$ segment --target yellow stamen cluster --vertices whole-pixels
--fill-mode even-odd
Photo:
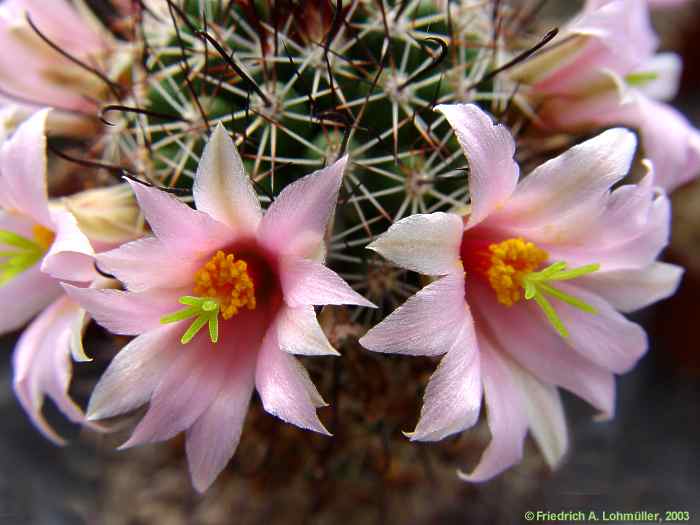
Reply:
[[[547,252],[539,248],[531,242],[527,242],[521,238],[513,238],[488,246],[491,253],[490,264],[487,273],[490,285],[496,293],[498,301],[507,306],[511,306],[520,300],[523,295],[523,278],[540,267],[548,258]]]
[[[226,254],[220,250],[195,274],[195,281],[194,294],[197,296],[214,298],[219,302],[221,315],[225,319],[229,319],[238,313],[242,308],[246,307],[250,310],[255,309],[256,303],[254,283],[248,272],[248,267],[246,262],[242,260],[236,260],[233,254]]]
[[[39,224],[35,224],[32,229],[33,236],[39,246],[41,246],[46,252],[50,248],[53,243],[55,239],[55,233],[52,231]]]

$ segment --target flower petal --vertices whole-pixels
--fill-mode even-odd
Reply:
[[[519,167],[514,160],[515,143],[507,128],[494,122],[484,111],[474,104],[437,105],[435,109],[443,113],[454,130],[469,163],[469,182],[472,207],[467,227],[474,226],[507,201],[515,189],[519,175]]]
[[[52,228],[52,220],[49,212],[46,182],[46,121],[50,110],[43,110],[36,113],[21,125],[17,129],[11,138],[3,144],[0,150],[0,171],[3,189],[2,206],[9,210],[13,209],[31,217],[38,223],[48,228]]]
[[[521,393],[515,383],[506,359],[500,355],[485,338],[479,338],[484,394],[487,410],[488,423],[491,434],[491,441],[484,452],[478,465],[470,474],[458,472],[459,477],[465,481],[478,482],[488,480],[522,460],[523,444],[528,428],[527,416],[520,400]]]
[[[218,395],[210,405],[187,431],[186,450],[192,481],[196,491],[203,492],[210,486],[232,457],[238,444],[254,386],[254,364],[242,359],[232,364],[225,382]]]
[[[638,68],[638,72],[642,74],[653,74],[655,78],[637,87],[637,88],[648,97],[655,100],[664,101],[670,101],[676,96],[680,82],[682,73],[682,58],[678,55],[674,53],[659,53],[652,56],[648,61]]]
[[[421,273],[431,275],[444,275],[455,271],[460,268],[459,252],[464,228],[462,218],[455,214],[439,212],[428,214],[415,214],[402,219],[391,225],[389,229],[374,240],[367,248],[377,252],[399,266]]]
[[[518,384],[521,394],[520,399],[527,415],[530,429],[549,467],[553,469],[558,467],[568,448],[568,435],[564,410],[559,392],[556,387],[543,383],[530,373],[512,361],[507,361],[511,374]]]
[[[581,278],[577,283],[600,296],[618,310],[625,312],[633,312],[671,296],[677,289],[684,271],[682,267],[661,262],[655,262],[641,269],[635,268],[618,270],[606,272],[598,272]]]
[[[633,69],[646,57],[651,56],[658,45],[658,38],[651,24],[647,2],[635,0],[589,0],[582,16],[571,25],[567,32],[592,37],[594,43],[593,48],[584,58],[570,65],[570,75],[581,69],[593,70],[608,69],[618,72],[624,73]]]
[[[284,259],[281,264],[280,275],[285,301],[287,305],[293,308],[306,305],[324,305],[328,304],[341,305],[356,305],[370,307],[376,307],[372,303],[353,290],[340,276],[322,264],[309,260],[290,256]]]
[[[478,419],[481,405],[482,391],[480,363],[481,357],[475,336],[473,323],[470,319],[462,324],[453,345],[442,359],[437,369],[431,377],[426,388],[419,421],[414,432],[405,434],[413,441],[437,441],[473,426]]]
[[[80,307],[64,296],[46,308],[24,332],[18,342],[13,356],[14,372],[14,390],[23,407],[39,430],[50,440],[61,446],[64,442],[47,423],[42,414],[43,398],[48,395],[71,421],[78,423],[83,422],[83,413],[68,395],[68,390],[72,373],[70,354],[70,344],[74,319],[80,312]]]
[[[207,334],[201,332],[185,347],[180,344],[180,352],[162,376],[152,395],[148,411],[135,428],[129,440],[118,448],[123,449],[146,443],[164,441],[189,428],[198,419],[217,397],[226,378],[229,369],[226,350],[216,351]],[[174,325],[180,328],[180,336],[188,322],[181,322]],[[149,379],[146,384],[151,384]]]
[[[0,287],[0,310],[2,314],[0,318],[0,334],[4,334],[15,330],[21,327],[53,301],[61,295],[61,289],[57,281],[42,272],[37,264],[18,275]]]
[[[571,335],[565,342],[577,352],[599,366],[606,368],[617,374],[621,374],[630,370],[647,350],[648,346],[646,333],[640,326],[626,319],[601,298],[577,286],[560,283],[555,286],[562,291],[581,300],[595,309],[598,313],[592,314],[560,301],[555,300],[553,306]],[[548,324],[537,305],[528,305],[531,310],[536,310],[543,322]]]
[[[340,355],[331,345],[318,322],[314,308],[310,305],[293,308],[283,307],[278,315],[276,323],[278,340],[280,349],[291,354],[316,356],[325,355]]]
[[[97,275],[94,266],[94,251],[88,239],[81,231],[74,216],[69,212],[61,210],[51,212],[52,219],[55,226],[55,239],[41,264],[41,270],[57,279],[81,282],[92,281]]]
[[[201,252],[210,251],[224,244],[233,238],[232,232],[223,224],[201,211],[195,210],[171,195],[159,189],[128,180],[134,192],[149,224],[155,235],[163,244],[173,251],[185,253],[191,253],[195,249]]]
[[[262,210],[253,186],[246,173],[238,151],[223,125],[219,124],[215,129],[202,155],[197,171],[193,189],[194,198],[198,209],[205,212],[218,221],[243,234],[255,234],[262,216]]]
[[[464,297],[464,272],[456,272],[439,279],[419,291],[360,339],[360,344],[371,351],[387,353],[434,356],[446,353],[453,345],[463,326],[471,322],[471,316]]]
[[[655,184],[670,192],[683,184],[697,177],[700,172],[700,131],[689,123],[687,118],[677,110],[667,104],[655,101],[643,96],[638,96],[634,101],[629,103],[629,108],[619,121],[638,127],[641,133],[644,153],[653,163],[655,172]]]
[[[316,412],[316,408],[321,403],[322,399],[309,377],[307,372],[297,359],[280,349],[277,338],[276,330],[273,326],[266,335],[258,356],[255,378],[256,387],[266,411],[288,423],[326,435],[330,435],[321,422]]]
[[[585,235],[567,245],[541,245],[549,252],[551,260],[563,260],[572,267],[584,264],[599,263],[602,271],[645,267],[654,262],[669,241],[671,216],[669,199],[665,194],[654,191],[638,216],[630,208],[630,213],[625,219],[626,224],[616,227],[614,222],[608,220],[615,215],[605,212],[600,224],[592,225],[589,233],[600,232],[598,236]],[[618,212],[617,217],[625,217]],[[624,186],[615,191],[620,192]]]
[[[308,256],[317,251],[319,244],[323,239],[328,222],[335,208],[339,189],[343,178],[343,174],[348,158],[344,156],[333,164],[304,177],[286,187],[275,199],[263,217],[258,235],[261,242],[270,249],[278,253]]]
[[[118,352],[97,384],[89,401],[87,412],[89,420],[108,418],[131,411],[148,402],[153,392],[174,359],[190,350],[182,347],[179,341],[183,331],[181,323],[160,327],[145,333],[134,339]]]
[[[186,286],[191,286],[194,273],[206,262],[206,257],[185,257],[168,249],[162,242],[154,237],[149,237],[126,243],[113,250],[98,254],[96,258],[99,269],[103,272],[113,275],[124,284],[129,291],[138,292],[153,288],[180,288]]]
[[[122,335],[138,335],[162,326],[160,319],[164,316],[182,308],[178,301],[181,296],[188,295],[189,289],[152,289],[141,292],[127,292],[111,289],[82,288],[63,283],[63,288],[70,297],[88,311],[94,320],[111,332]]]
[[[585,230],[604,208],[611,186],[627,175],[636,150],[636,136],[629,130],[618,128],[607,131],[568,150],[559,156],[541,165],[522,180],[506,208],[493,219],[504,225],[512,225],[510,229],[536,242],[563,242]]]
[[[561,337],[548,327],[543,325],[538,311],[536,316],[524,304],[517,304],[509,309],[497,302],[492,291],[480,283],[474,282],[467,290],[468,300],[480,329],[488,331],[494,345],[511,355],[516,361],[543,382],[560,386],[572,392],[592,405],[607,417],[614,415],[615,387],[613,374],[604,368],[594,364],[566,346]]]

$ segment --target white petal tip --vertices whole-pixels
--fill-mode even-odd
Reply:
[[[593,416],[593,420],[596,422],[606,422],[612,420],[614,416],[614,414],[612,414],[603,412],[597,414]]]
[[[207,482],[198,481],[192,480],[192,485],[195,490],[199,495],[203,495],[211,486],[213,483],[213,481],[207,483]]]
[[[92,422],[97,421],[101,419],[103,419],[101,415],[98,411],[89,411],[86,415],[85,419],[87,420],[85,421]]]
[[[456,472],[458,478],[462,481],[468,482],[472,481],[469,475],[462,471],[458,469]]]

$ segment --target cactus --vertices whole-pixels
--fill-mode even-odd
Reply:
[[[362,499],[375,490],[357,488],[364,483],[380,492],[385,484],[416,490],[407,493],[427,509],[433,498],[419,480],[438,476],[453,482],[455,457],[463,458],[483,444],[485,435],[466,436],[438,445],[431,451],[408,444],[399,433],[414,424],[420,395],[432,365],[427,358],[403,363],[381,360],[358,349],[356,337],[417,290],[418,281],[364,249],[367,243],[397,220],[411,214],[462,208],[469,203],[468,168],[451,128],[433,108],[437,103],[477,101],[487,105],[496,116],[508,113],[517,87],[495,73],[534,43],[522,26],[528,25],[528,9],[496,0],[396,0],[305,1],[201,0],[123,0],[118,2],[127,15],[118,19],[109,8],[97,13],[118,39],[103,67],[112,88],[100,96],[101,132],[89,135],[88,147],[65,149],[55,140],[51,150],[66,161],[97,168],[117,176],[124,175],[166,188],[187,202],[201,151],[215,125],[221,122],[235,140],[264,205],[295,179],[348,153],[350,160],[327,245],[328,263],[384,311],[325,309],[320,317],[333,345],[344,349],[345,370],[310,361],[308,367],[334,408],[325,412],[337,437],[334,444],[304,438],[294,429],[284,428],[275,438],[258,406],[251,415],[251,430],[234,465],[261,483],[280,477],[280,472],[267,467],[267,456],[282,462],[286,480],[296,471],[295,491],[307,492],[316,480],[334,480],[302,511],[306,517],[345,509],[338,496],[352,485]],[[144,463],[142,468],[162,471],[164,463]],[[230,491],[238,481],[225,480],[222,491]],[[380,518],[387,509],[378,501],[376,512]],[[250,468],[256,454],[265,456]],[[402,504],[392,499],[392,509]],[[513,123],[516,130],[525,120]]]
[[[393,293],[406,297],[394,271],[372,258],[363,247],[396,220],[410,214],[463,207],[468,200],[465,161],[448,125],[432,109],[435,104],[453,101],[484,101],[497,115],[506,109],[514,88],[507,81],[488,73],[514,53],[524,40],[514,38],[514,27],[527,14],[504,3],[467,0],[455,3],[425,0],[386,2],[363,0],[333,4],[327,0],[300,2],[194,1],[153,0],[128,2],[130,17],[111,22],[115,32],[127,40],[132,56],[116,68],[122,95],[102,105],[101,117],[108,125],[93,149],[95,162],[125,169],[136,176],[163,186],[189,190],[208,131],[220,121],[235,139],[264,204],[307,168],[319,168],[346,151],[352,161],[346,174],[333,232],[329,232],[328,260],[355,281],[357,288],[375,294],[376,302],[394,305]]]

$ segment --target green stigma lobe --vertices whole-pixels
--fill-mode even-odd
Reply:
[[[193,321],[183,335],[181,341],[182,345],[189,343],[200,330],[206,325],[208,325],[210,341],[215,344],[218,340],[218,324],[219,304],[216,300],[209,298],[203,298],[191,296],[183,296],[178,299],[180,303],[188,306],[188,307],[164,316],[159,320],[163,324],[167,324],[180,321],[194,317]]]
[[[44,256],[44,250],[41,246],[29,239],[10,231],[4,230],[0,230],[0,243],[15,249],[0,251],[0,287],[37,263]]]
[[[553,286],[548,282],[555,281],[571,280],[594,272],[599,269],[600,264],[591,264],[568,270],[565,262],[556,262],[548,267],[538,272],[532,272],[523,279],[523,284],[525,291],[525,298],[529,300],[534,299],[545,315],[547,319],[561,337],[565,339],[569,337],[569,333],[564,324],[545,295],[547,295],[587,313],[597,314],[597,310],[582,300],[563,291]]]
[[[627,74],[624,78],[626,83],[630,86],[637,86],[635,87],[643,86],[658,79],[659,75],[655,72],[650,71],[646,72],[639,72]]]

